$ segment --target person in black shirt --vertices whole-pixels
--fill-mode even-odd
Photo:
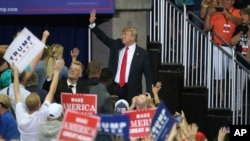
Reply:
[[[242,24],[237,26],[234,33],[232,38],[231,41],[232,45],[235,45],[236,49],[236,56],[238,61],[239,61],[248,68],[249,67],[247,62],[250,61],[249,41],[250,37],[250,8],[245,8],[241,10]]]

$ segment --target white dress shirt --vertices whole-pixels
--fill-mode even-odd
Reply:
[[[129,82],[128,81],[129,74],[131,66],[132,61],[134,54],[136,46],[135,42],[134,44],[133,44],[130,46],[128,46],[129,50],[128,48],[127,57],[126,73],[125,78],[125,83]],[[123,57],[126,49],[126,47],[122,48],[119,52],[119,57],[117,71],[115,77],[115,82],[118,83],[119,83],[120,75],[121,66]]]
[[[74,87],[70,88],[72,89],[72,93],[75,94],[76,94],[76,84],[71,84],[67,79],[67,84],[68,86],[72,85]]]

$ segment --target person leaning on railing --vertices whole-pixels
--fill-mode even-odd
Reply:
[[[237,26],[235,29],[233,36],[231,40],[231,44],[235,46],[237,52],[241,53],[242,55],[246,57],[246,60],[250,61],[249,41],[250,37],[250,8],[243,8],[245,9],[241,9],[242,24]]]

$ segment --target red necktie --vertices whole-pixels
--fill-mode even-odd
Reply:
[[[127,53],[129,48],[127,46],[122,60],[122,62],[120,72],[120,78],[119,83],[120,87],[123,87],[125,84],[125,76],[126,72],[127,58]]]

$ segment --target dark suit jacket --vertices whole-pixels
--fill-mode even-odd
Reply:
[[[64,92],[72,93],[72,92],[68,87],[67,80],[59,80],[55,94],[54,98],[55,102],[60,103],[61,103],[61,93]],[[85,87],[81,81],[78,81],[76,85],[76,93],[88,93],[88,90],[86,86]],[[52,81],[45,81],[45,82],[43,86],[44,89],[48,91],[49,91],[50,86],[51,82]]]
[[[132,61],[130,70],[127,84],[128,100],[131,100],[134,96],[142,93],[142,77],[144,73],[146,81],[147,92],[152,93],[152,90],[151,90],[153,82],[153,76],[151,68],[150,58],[148,52],[144,49],[136,45],[136,47]],[[118,65],[119,52],[125,45],[123,44],[121,39],[113,39],[107,36],[99,27],[95,26],[96,27],[92,29],[92,32],[110,49],[109,60],[109,66],[116,75],[116,73]]]
[[[91,77],[93,78],[89,78],[82,80],[84,87],[85,85],[88,89],[89,92],[89,88],[92,86],[94,86],[98,84],[99,82],[99,78],[95,77]]]

